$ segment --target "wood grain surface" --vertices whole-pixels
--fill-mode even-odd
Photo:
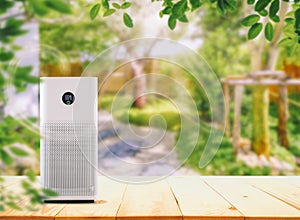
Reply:
[[[157,182],[141,184],[133,184],[123,183],[104,177],[99,177],[99,191],[98,200],[92,204],[44,204],[36,211],[29,211],[25,209],[18,211],[12,209],[8,209],[0,213],[0,219],[6,220],[31,219],[71,220],[72,219],[81,220],[96,219],[115,220],[119,219],[124,220],[151,220],[155,219],[168,220],[195,220],[246,219],[253,219],[257,220],[276,219],[300,220],[300,177],[197,177],[188,176],[184,177],[169,177]],[[22,193],[21,180],[25,177],[5,177],[4,191],[8,190],[17,193]],[[23,207],[30,204],[28,198],[21,197],[17,204]]]

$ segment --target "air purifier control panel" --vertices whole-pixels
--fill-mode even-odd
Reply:
[[[75,97],[73,93],[71,92],[65,92],[62,96],[62,100],[64,104],[68,105],[72,105],[75,100]]]

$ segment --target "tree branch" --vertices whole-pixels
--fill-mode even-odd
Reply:
[[[25,12],[21,12],[13,14],[12,14],[0,17],[0,21],[4,21],[9,19],[12,18],[23,16],[25,16]]]

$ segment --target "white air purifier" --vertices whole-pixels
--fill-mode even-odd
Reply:
[[[43,188],[52,190],[58,193],[58,196],[48,198],[44,202],[59,201],[87,201],[91,202],[96,200],[97,192],[97,132],[98,98],[97,77],[41,77],[40,88],[40,115],[41,137],[40,153],[41,175],[41,183]]]

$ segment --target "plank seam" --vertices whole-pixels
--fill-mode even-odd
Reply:
[[[60,211],[57,212],[54,217],[53,220],[58,219],[56,217],[65,207],[66,209],[67,204],[65,204]]]
[[[118,214],[124,199],[126,191],[127,191],[128,184],[126,184],[126,185],[121,198],[120,201],[120,203],[119,203],[115,218],[115,220],[119,219],[118,218]]]
[[[175,200],[181,215],[181,219],[183,220],[184,218],[184,216],[178,201],[178,199],[177,199],[175,194],[168,179],[167,178],[167,182],[170,189]]]
[[[215,189],[204,179],[202,179],[205,184],[219,195],[226,201],[241,214],[244,220],[246,220],[246,216],[243,212],[239,210],[225,197]]]
[[[281,201],[290,206],[299,210],[300,210],[299,207],[298,207],[290,202],[285,200],[283,199],[285,198],[282,198],[275,193],[270,192],[266,190],[262,189],[258,186],[254,185],[255,184],[250,183],[251,186],[271,196]]]

